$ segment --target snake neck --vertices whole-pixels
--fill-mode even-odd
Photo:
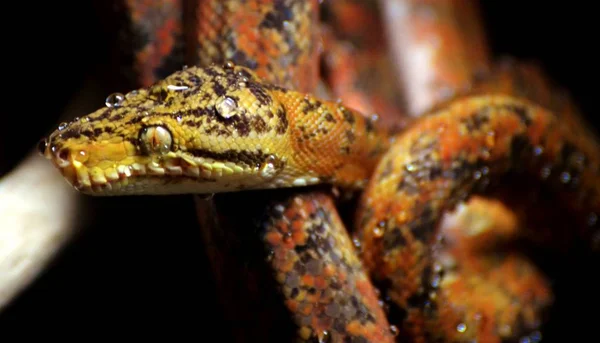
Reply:
[[[282,89],[278,89],[273,93],[285,109],[289,127],[286,133],[289,144],[287,160],[289,162],[290,172],[297,175],[291,182],[290,186],[301,186],[311,184],[328,183],[344,189],[362,189],[385,151],[389,148],[392,135],[378,121],[376,116],[367,117],[339,102],[326,101],[311,95]]]

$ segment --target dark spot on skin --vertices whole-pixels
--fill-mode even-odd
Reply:
[[[212,86],[214,93],[218,96],[222,96],[226,94],[226,90],[224,86],[217,82],[214,82]]]
[[[104,131],[100,128],[95,128],[94,131],[94,135],[97,136],[98,136]]]
[[[350,153],[350,149],[351,151],[350,147],[342,147],[341,149],[341,153],[344,154],[349,155]]]
[[[99,115],[96,117],[89,117],[89,122],[102,121],[100,120],[108,119],[113,111],[115,109],[112,107],[108,108],[105,108],[103,112]]]
[[[325,119],[330,122],[334,123],[336,122],[335,119],[331,113],[326,113],[325,115]]]
[[[247,82],[247,87],[250,91],[256,98],[260,104],[260,105],[264,106],[268,106],[272,104],[272,100],[270,96],[268,94],[263,86],[255,82]]]
[[[263,162],[266,161],[269,155],[264,153],[261,151],[254,152],[248,151],[228,150],[221,152],[216,152],[205,149],[190,149],[187,151],[196,157],[210,158],[219,161],[230,161],[236,163],[241,163],[246,165],[252,167],[259,165]],[[276,166],[277,168],[282,167],[280,166]],[[284,162],[278,161],[280,163]]]
[[[294,299],[295,298],[299,295],[299,289],[297,288],[293,288],[290,295],[290,298]]]
[[[354,124],[355,120],[353,113],[351,111],[344,107],[339,107],[339,109],[342,113],[345,121],[349,123],[350,124]]]
[[[353,143],[355,139],[355,136],[353,132],[349,130],[345,132],[347,140],[351,143]]]
[[[65,140],[73,138],[79,138],[83,133],[79,131],[81,130],[78,128],[70,128],[66,130],[61,134],[61,138]]]
[[[303,102],[304,108],[303,106],[302,111],[304,114],[308,114],[316,111],[322,104],[321,102],[317,100],[313,100],[305,98],[304,100],[303,98]]]
[[[408,226],[412,233],[414,238],[422,242],[426,245],[428,245],[431,238],[435,231],[438,217],[437,212],[433,211],[432,207],[430,203],[426,203],[423,207],[421,211],[419,216],[417,216],[418,220],[411,221]]]
[[[252,59],[245,53],[241,50],[237,49],[231,59],[235,64],[240,66],[244,66],[250,69],[256,69],[258,66],[258,62],[253,59]]]
[[[367,121],[366,119],[366,131],[369,132],[373,132],[375,129],[374,125],[374,121],[372,119],[368,119]]]
[[[400,229],[396,227],[385,231],[383,239],[384,249],[388,250],[389,249],[396,249],[400,247],[406,246],[407,242]]]
[[[532,121],[528,114],[528,110],[526,107],[519,105],[506,105],[506,108],[511,111],[517,114],[521,120],[522,123],[527,127],[531,125]]]
[[[279,119],[279,123],[278,121],[276,128],[276,132],[279,134],[282,134],[286,132],[287,129],[289,124],[288,125],[287,115],[284,108],[280,107],[277,111],[276,114]]]
[[[260,134],[264,133],[269,130],[269,128],[267,124],[262,117],[258,116],[253,116],[250,121],[250,125],[253,130],[257,133]]]
[[[490,112],[488,107],[485,107],[470,116],[462,119],[461,121],[466,127],[469,132],[477,131],[482,129],[483,125],[489,122],[489,116]]]

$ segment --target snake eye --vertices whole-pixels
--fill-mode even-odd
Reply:
[[[143,153],[148,154],[164,154],[170,151],[172,144],[172,136],[168,129],[162,126],[149,126],[141,129],[139,135],[139,145]]]

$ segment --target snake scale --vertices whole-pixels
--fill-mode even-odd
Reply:
[[[190,3],[179,1],[124,1],[135,30],[155,37],[134,56],[140,87],[125,94],[113,94],[106,99],[106,106],[62,125],[45,140],[41,149],[75,189],[90,195],[234,194],[243,191],[290,190],[290,194],[266,207],[258,227],[279,290],[297,328],[295,340],[324,342],[463,341],[501,342],[528,337],[535,340],[541,316],[551,302],[550,286],[535,268],[519,255],[509,254],[502,259],[482,256],[481,252],[500,240],[519,234],[518,220],[530,230],[547,230],[583,240],[593,250],[600,241],[597,219],[600,210],[599,153],[597,137],[588,132],[575,109],[543,92],[547,88],[519,89],[519,77],[527,76],[526,84],[535,80],[528,69],[495,70],[471,87],[468,92],[440,101],[426,114],[392,129],[403,118],[365,115],[364,107],[383,109],[361,92],[362,102],[341,96],[337,102],[319,89],[319,5],[317,1],[209,0]],[[548,204],[571,223],[567,234],[561,225],[543,229],[535,225],[537,217],[509,209],[526,206],[523,195],[530,190],[553,197]],[[343,192],[360,192],[351,235],[347,232],[330,193],[311,188],[324,185],[333,186]],[[335,72],[328,81],[334,94],[347,90],[345,81],[335,84]],[[494,218],[491,228],[477,230],[477,225]],[[374,284],[385,290],[387,311]],[[449,221],[445,214],[457,209],[467,210],[467,216],[458,211]],[[499,203],[479,195],[500,197]],[[389,112],[399,112],[396,103]]]

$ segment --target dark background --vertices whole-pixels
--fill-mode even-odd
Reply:
[[[227,328],[217,328],[219,315],[200,235],[196,230],[193,203],[189,197],[142,198],[136,203],[122,199],[91,199],[91,211],[96,211],[95,224],[68,247],[47,271],[0,316],[0,337],[14,333],[23,338],[41,334],[48,338],[89,337],[101,335],[114,338],[120,328],[119,336],[150,337],[157,335],[182,335],[227,340]],[[105,87],[112,74],[105,72],[110,37],[101,30],[103,18],[96,16],[90,1],[14,4],[3,8],[3,81],[0,146],[1,175],[18,162],[58,121],[58,116],[88,78],[96,80]],[[598,93],[597,16],[592,2],[484,1],[481,8],[495,55],[508,55],[539,62],[554,79],[569,90],[594,126],[598,127],[595,105],[600,97]],[[562,275],[556,286],[559,297],[553,319],[549,327],[546,342],[567,338],[573,340],[597,336],[598,287],[594,287],[593,278],[598,269],[594,261],[574,259],[556,265]],[[101,106],[108,92],[127,90],[116,87],[92,98],[91,109]],[[87,330],[82,336],[73,329]]]

